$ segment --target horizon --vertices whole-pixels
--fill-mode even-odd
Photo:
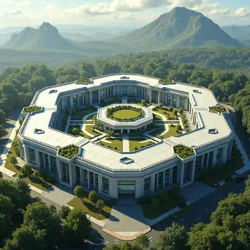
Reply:
[[[44,22],[48,22],[55,26],[68,25],[104,28],[115,29],[113,28],[128,29],[133,29],[141,27],[151,22],[156,19],[161,15],[171,11],[174,7],[183,7],[200,12],[211,19],[221,27],[230,26],[241,26],[250,24],[249,15],[250,17],[250,3],[246,4],[244,0],[229,3],[225,0],[214,1],[212,0],[199,0],[198,2],[193,0],[161,0],[157,1],[149,0],[126,0],[121,3],[119,0],[88,0],[83,4],[78,0],[73,0],[69,5],[65,0],[60,1],[56,0],[52,3],[45,1],[41,2],[36,0],[32,2],[29,0],[14,1],[10,0],[0,0],[2,10],[0,13],[0,29],[31,27],[38,27]]]

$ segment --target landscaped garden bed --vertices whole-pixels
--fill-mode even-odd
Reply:
[[[174,147],[174,151],[180,158],[185,159],[190,157],[194,155],[195,154],[192,148],[187,147],[183,145],[178,145]]]
[[[94,112],[97,112],[97,109],[95,107],[91,106],[87,106],[86,108],[77,108],[72,110],[71,119],[72,120],[82,120],[84,116],[85,116]]]
[[[105,141],[100,141],[99,144],[101,145],[115,150],[121,152],[123,151],[123,142],[121,138],[110,138],[106,139],[105,137]]]
[[[114,99],[106,101],[107,102],[101,102],[99,105],[103,107],[106,106],[113,104],[121,104],[122,102],[122,98],[114,98]]]
[[[158,106],[154,108],[153,111],[162,115],[166,117],[167,120],[178,120],[178,111],[175,109],[171,107],[168,108],[161,106],[162,107]]]
[[[110,200],[106,201],[105,199],[104,203],[104,207],[101,210],[96,207],[96,204],[95,204],[88,199],[89,193],[85,191],[83,191],[83,195],[82,198],[78,198],[76,197],[69,202],[68,205],[74,208],[78,208],[82,210],[87,214],[99,220],[101,220],[109,218],[112,209],[112,205],[114,204],[114,201]]]
[[[71,159],[77,154],[78,154],[79,147],[78,147],[74,145],[69,145],[69,146],[59,149],[58,155],[59,155],[66,158]]]
[[[240,151],[238,150],[236,145],[234,143],[233,147],[231,160],[224,164],[221,164],[213,168],[209,168],[205,170],[201,173],[201,175],[198,180],[203,183],[207,185],[212,186],[217,183],[224,180],[234,174],[235,171],[243,167],[244,167],[244,163],[242,159]]]
[[[143,137],[141,138],[129,138],[129,148],[130,152],[132,152],[142,149],[151,145],[154,144],[153,142],[148,140],[147,138]]]
[[[107,111],[107,117],[114,120],[119,121],[134,121],[142,117],[143,115],[143,111],[142,109],[131,106],[116,106],[118,107],[108,108]]]
[[[43,110],[42,109],[42,107],[36,106],[32,106],[24,108],[24,112],[27,113],[35,112]]]
[[[180,194],[180,190],[177,186],[165,192],[162,192],[154,198],[152,198],[149,196],[147,196],[137,200],[137,203],[141,204],[143,212],[145,218],[152,219],[153,219],[179,206],[186,201]]]
[[[220,113],[222,113],[226,112],[226,109],[222,107],[218,106],[212,106],[208,108],[210,109],[208,110]]]
[[[177,136],[181,134],[181,132],[179,128],[179,125],[170,125],[169,128],[168,132],[165,133],[158,138],[165,139],[172,136]]]

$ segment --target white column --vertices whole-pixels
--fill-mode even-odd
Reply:
[[[39,157],[39,153],[37,149],[35,149],[36,165],[37,166],[35,167],[40,168],[40,162]]]
[[[71,163],[68,164],[69,178],[70,182],[70,186],[73,187],[73,164]]]
[[[160,99],[161,95],[161,93],[162,92],[158,91],[158,104],[159,106],[161,99],[160,101],[161,97]]]
[[[57,160],[56,158],[57,167],[57,171],[60,183],[62,180],[62,174],[61,167],[61,163],[58,158]]]
[[[180,96],[177,96],[177,103],[176,106],[178,110],[180,107]]]
[[[214,167],[216,165],[216,161],[217,151],[219,149],[215,149],[214,151],[213,160],[212,167]]]
[[[102,177],[99,173],[98,175],[98,193],[101,194],[102,192]]]
[[[192,163],[193,167],[192,165],[192,171],[191,180],[194,181],[195,171],[195,160],[193,160],[193,165]]]
[[[180,187],[184,186],[183,185],[184,171],[184,167],[185,167],[184,163],[181,164],[180,175]]]
[[[154,193],[155,189],[155,174],[152,174],[151,177],[151,183],[150,181],[151,186],[150,189],[151,193]]]
[[[149,103],[152,103],[152,91],[153,90],[149,89]]]
[[[92,105],[92,91],[90,91],[90,105]]]
[[[101,102],[101,91],[103,90],[99,89],[98,92],[98,99],[99,105]]]
[[[73,102],[73,96],[70,96],[70,105],[72,109],[74,107]]]

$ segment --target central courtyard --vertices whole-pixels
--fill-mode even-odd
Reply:
[[[122,108],[117,107],[114,111],[110,110],[110,112],[111,118],[112,118],[119,121],[120,120],[133,120],[137,119],[142,116],[142,110],[140,109],[135,109],[137,108],[132,109],[128,106],[129,107],[120,107]]]

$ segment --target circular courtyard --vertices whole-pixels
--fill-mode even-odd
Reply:
[[[133,121],[138,119],[142,117],[143,115],[143,111],[141,108],[137,108],[132,106],[116,106],[118,107],[108,108],[107,111],[107,117],[118,121]]]

